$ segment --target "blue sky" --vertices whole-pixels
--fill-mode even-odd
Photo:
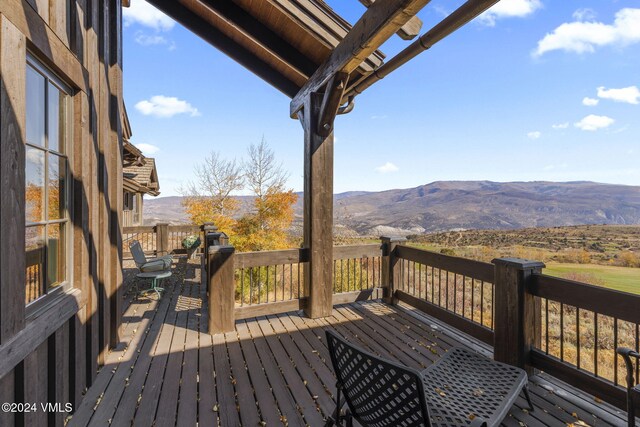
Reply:
[[[413,187],[437,180],[552,181],[588,180],[640,186],[640,3],[636,0],[503,0],[488,13],[469,24],[358,96],[354,112],[337,118],[335,126],[335,192]],[[162,196],[177,195],[178,186],[192,179],[193,165],[213,149],[225,157],[241,159],[249,145],[265,138],[290,174],[289,186],[299,192],[302,188],[302,130],[298,122],[288,117],[289,99],[266,83],[141,0],[132,0],[132,7],[125,11],[124,46],[124,93],[133,132],[132,142],[157,159]],[[448,0],[433,0],[420,14],[425,32],[463,2]],[[353,24],[365,10],[356,0],[328,0],[329,5]],[[388,59],[409,44],[394,35],[382,48]]]

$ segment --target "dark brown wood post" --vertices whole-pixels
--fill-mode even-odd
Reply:
[[[210,334],[214,334],[233,331],[235,327],[235,319],[234,315],[235,303],[234,268],[234,257],[235,247],[226,245],[228,246],[212,246],[208,248],[208,288],[209,317],[208,321]]]
[[[396,255],[396,248],[398,244],[406,241],[406,238],[402,237],[393,237],[384,236],[380,237],[382,244],[381,286],[384,288],[384,302],[391,304],[397,303],[397,299],[395,297],[395,291],[396,287],[401,281],[399,265]]]
[[[160,223],[156,225],[156,248],[157,256],[164,256],[168,254],[169,250],[169,234],[168,230],[169,224],[165,223]]]
[[[529,281],[534,273],[540,273],[545,264],[541,262],[512,258],[500,258],[492,261],[495,266],[494,319],[494,360],[510,364],[527,370],[530,375],[533,371],[528,365],[530,351],[535,345],[539,345],[541,337],[540,304],[539,300],[526,291]]]
[[[308,297],[305,313],[311,318],[316,318],[330,316],[332,312],[333,280],[333,164],[334,142],[333,131],[324,137],[317,132],[319,117],[324,94],[312,93],[306,99],[303,110],[298,114],[304,130],[304,206],[303,247],[308,249],[309,257],[308,264],[304,269],[304,285]]]

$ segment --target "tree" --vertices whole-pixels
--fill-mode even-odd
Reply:
[[[249,159],[243,163],[243,168],[247,185],[254,195],[262,201],[268,192],[274,193],[283,190],[288,176],[282,169],[282,164],[276,163],[275,154],[269,147],[264,137],[258,145],[251,144],[248,149]]]
[[[277,162],[274,152],[269,147],[263,137],[258,145],[252,144],[248,150],[248,160],[243,163],[243,167],[246,183],[255,197],[253,211],[240,219],[237,224],[233,241],[238,250],[245,251],[268,250],[284,248],[289,246],[288,231],[293,220],[293,206],[297,200],[297,195],[291,190],[285,190],[285,186],[288,175],[283,171],[282,164]]]
[[[184,197],[182,203],[192,223],[201,224],[208,222],[214,222],[219,229],[228,233],[232,230],[235,222],[233,218],[239,207],[239,202],[231,193],[243,189],[243,180],[242,167],[234,160],[222,159],[218,153],[214,151],[209,154],[201,164],[197,164],[194,169],[195,182],[190,182],[184,187],[180,191]]]

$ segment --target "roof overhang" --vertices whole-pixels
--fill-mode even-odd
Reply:
[[[153,5],[257,75],[288,96],[293,98],[351,29],[350,25],[338,15],[323,1],[311,0],[147,0]],[[350,82],[355,83],[368,75],[383,63],[384,55],[379,51],[374,51],[351,73]]]

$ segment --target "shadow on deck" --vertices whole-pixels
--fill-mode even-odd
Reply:
[[[174,268],[174,275],[163,285],[167,291],[160,301],[135,297],[132,291],[126,292],[121,345],[110,353],[94,384],[87,393],[68,426],[100,425],[171,426],[257,426],[262,425],[321,426],[334,407],[335,382],[324,337],[324,329],[333,328],[353,342],[383,356],[419,369],[427,367],[453,346],[462,346],[490,355],[491,349],[433,319],[420,314],[407,307],[386,305],[378,301],[368,301],[336,306],[330,318],[311,320],[296,312],[237,321],[235,332],[211,336],[206,333],[207,306],[203,304],[207,292],[200,284],[200,263],[180,261]],[[575,425],[606,426],[623,424],[624,413],[553,378],[540,374],[531,379],[530,389],[536,410],[530,413],[522,395],[502,425],[509,426],[556,426]],[[134,277],[133,270],[125,272],[126,283],[129,289]]]

